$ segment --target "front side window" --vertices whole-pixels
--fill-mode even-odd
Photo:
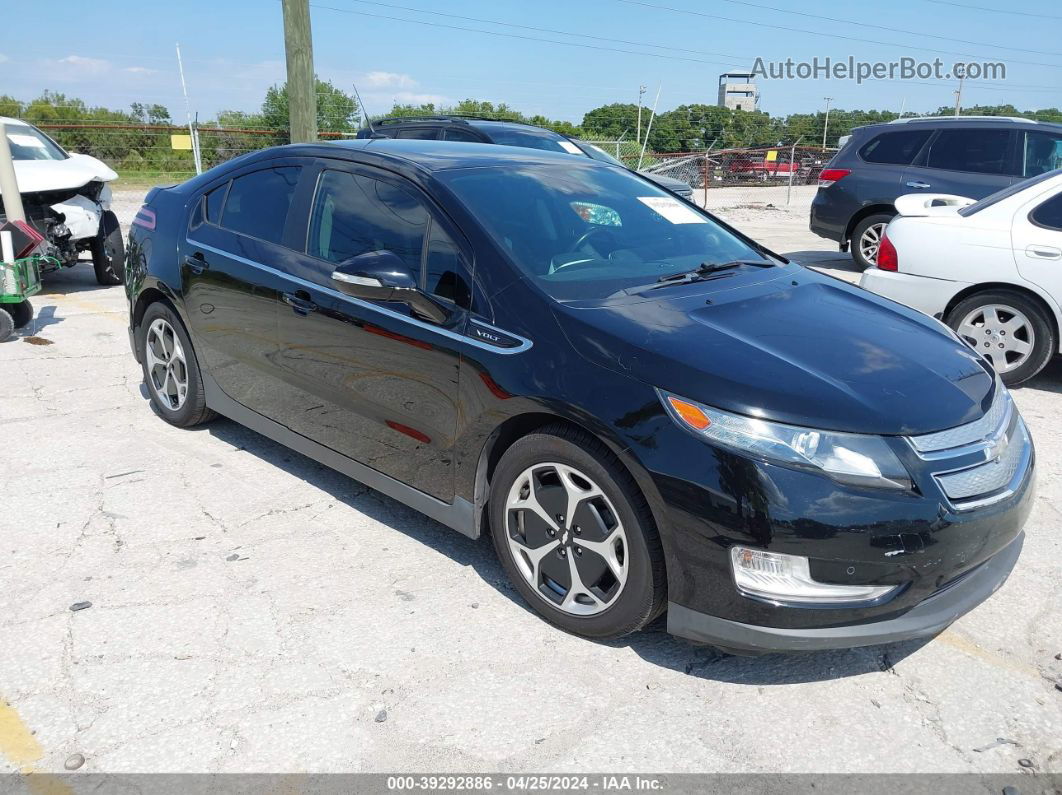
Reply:
[[[437,174],[524,274],[557,300],[602,299],[626,289],[654,283],[659,277],[697,268],[700,264],[765,259],[758,250],[714,221],[710,216],[627,171],[595,165],[587,159],[585,167],[575,164],[512,166],[443,170]]]
[[[282,240],[287,214],[293,198],[301,168],[294,166],[283,166],[253,172],[236,178],[231,182],[221,215],[221,226],[230,231],[255,237],[265,241],[280,244]],[[208,199],[208,216],[210,210]]]
[[[473,142],[482,142],[482,139],[474,133],[468,130],[456,127],[451,127],[444,130],[444,139],[450,141]]]
[[[418,198],[409,191],[386,182],[344,171],[325,170],[320,177],[311,214],[307,250],[310,255],[335,263],[339,263],[361,254],[373,251],[388,250],[398,255],[414,273],[419,273],[428,219],[428,212]]]
[[[1047,200],[1034,209],[1030,215],[1030,220],[1034,223],[1039,226],[1062,231],[1062,193]]]
[[[1000,175],[1009,173],[1010,131],[1005,129],[948,129],[942,130],[932,144],[927,161],[927,167],[949,170]]]
[[[1062,134],[1045,132],[1026,132],[1023,137],[1024,141],[1022,156],[1023,170],[1023,176],[1028,177],[1036,176],[1062,167]]]
[[[432,127],[414,127],[399,130],[396,136],[399,139],[409,139],[432,140],[436,139],[438,130]]]
[[[859,153],[864,161],[872,163],[907,165],[911,164],[918,153],[931,134],[932,130],[902,130],[904,131],[889,132],[879,135],[863,146]]]

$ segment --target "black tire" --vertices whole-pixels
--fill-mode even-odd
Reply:
[[[492,477],[489,510],[491,532],[496,552],[512,583],[532,608],[553,625],[577,635],[598,640],[616,638],[640,629],[661,614],[666,606],[666,574],[662,546],[648,505],[633,479],[600,441],[562,424],[544,428],[517,441],[502,456]],[[605,608],[593,615],[575,615],[564,610],[532,585],[518,567],[507,537],[519,538],[516,522],[509,524],[507,501],[510,490],[529,468],[554,462],[576,469],[598,487],[614,508],[625,537],[622,549],[627,568],[625,582]],[[581,532],[575,517],[572,521],[571,533]],[[563,554],[558,548],[546,553],[550,556]],[[586,561],[592,565],[591,553],[587,550]],[[549,562],[543,557],[542,568]],[[558,537],[569,535],[562,530]],[[584,558],[580,548],[579,561]]]
[[[111,211],[105,211],[102,218],[99,232],[89,245],[97,281],[101,285],[119,285],[124,283],[125,250],[120,227],[116,215]]]
[[[136,331],[136,342],[138,355],[141,362],[144,382],[155,410],[164,420],[177,427],[188,428],[210,421],[218,415],[207,407],[201,374],[195,353],[185,328],[171,307],[161,301],[149,305]],[[163,320],[179,340],[184,359],[184,372],[188,389],[182,402],[176,409],[162,398],[149,366],[149,358],[147,349],[149,333],[157,320]]]
[[[9,304],[2,304],[0,307],[0,342],[6,341],[14,333],[15,327],[14,321],[10,312],[7,308]]]
[[[984,341],[979,337],[972,337],[959,331],[964,320],[980,309],[993,305],[1001,307],[1000,316],[1003,309],[1015,310],[1028,320],[1028,328],[1032,333],[1032,348],[1025,361],[1007,372],[1000,373],[1000,377],[1007,386],[1016,386],[1034,377],[1044,368],[1058,349],[1058,341],[1056,331],[1047,313],[1037,301],[1018,291],[1003,289],[991,289],[968,296],[948,312],[944,321],[974,349],[983,354]],[[1028,331],[1022,331],[1027,342]],[[998,343],[993,339],[989,345]]]
[[[854,229],[850,239],[850,251],[854,262],[863,270],[876,266],[876,250],[872,257],[866,256],[862,249],[861,242],[863,238],[872,227],[883,229],[893,218],[895,214],[880,213],[869,216],[860,221]]]
[[[29,300],[25,300],[16,304],[5,304],[4,307],[11,315],[15,329],[20,329],[26,326],[32,321],[34,312],[33,307]]]

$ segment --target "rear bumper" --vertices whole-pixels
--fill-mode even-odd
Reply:
[[[669,604],[667,626],[671,634],[716,646],[729,651],[745,654],[760,654],[774,652],[809,651],[876,645],[933,636],[985,600],[1003,585],[1018,560],[1024,540],[1022,532],[1002,550],[956,582],[924,600],[900,616],[880,621],[818,628],[792,628],[757,626],[711,616],[674,603]]]
[[[898,302],[934,317],[940,317],[954,296],[970,285],[965,283],[898,272],[882,271],[876,268],[868,268],[861,276],[859,286],[869,291]]]

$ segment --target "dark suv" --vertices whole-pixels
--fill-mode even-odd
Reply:
[[[585,141],[573,139],[545,128],[517,122],[460,116],[441,115],[422,117],[400,117],[384,119],[374,123],[373,129],[365,128],[358,132],[357,138],[385,137],[400,139],[441,140],[486,143],[530,148],[589,157],[626,168],[627,166],[598,147]],[[692,198],[693,189],[690,185],[675,178],[657,174],[638,172],[643,177],[687,200]]]
[[[818,235],[839,242],[842,252],[851,247],[852,257],[863,269],[875,265],[882,231],[895,214],[894,200],[901,195],[921,191],[950,194],[979,199],[1018,181],[1050,171],[1062,165],[1062,125],[1019,118],[959,116],[904,119],[857,128],[819,176],[819,189],[811,206],[810,229]]]
[[[127,279],[130,336],[154,410],[174,426],[192,427],[220,413],[383,492],[472,538],[487,534],[516,591],[549,622],[586,637],[611,638],[639,629],[666,610],[670,632],[730,649],[758,652],[866,645],[935,634],[997,590],[1017,562],[1033,497],[1034,449],[1018,409],[988,363],[933,318],[776,256],[723,222],[624,169],[586,158],[506,146],[386,139],[280,147],[244,155],[175,187],[152,190],[130,228]],[[307,573],[325,580],[356,574],[338,570]]]

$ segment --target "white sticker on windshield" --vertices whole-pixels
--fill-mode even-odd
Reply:
[[[44,142],[34,136],[21,134],[9,133],[8,138],[10,143],[20,146],[34,148],[45,148]]]
[[[557,143],[567,152],[576,155],[584,155],[584,152],[577,146],[571,142],[566,140],[562,140]]]
[[[706,219],[678,200],[670,197],[637,197],[641,202],[673,224],[707,223]]]

